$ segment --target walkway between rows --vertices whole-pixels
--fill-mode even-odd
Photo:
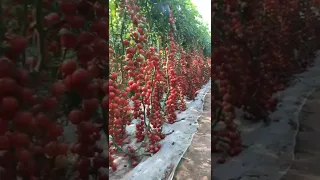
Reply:
[[[308,99],[301,112],[299,117],[300,127],[297,137],[295,152],[295,159],[290,168],[289,171],[285,174],[281,180],[320,180],[320,173],[319,169],[320,165],[320,112],[320,89],[317,89]]]
[[[211,180],[211,88],[204,98],[204,103],[203,112],[198,120],[199,125],[197,133],[194,136],[190,146],[184,155],[178,166],[174,176],[173,180]]]

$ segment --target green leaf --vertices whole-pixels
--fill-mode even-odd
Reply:
[[[130,37],[130,33],[128,33],[125,35],[125,39],[131,38]]]
[[[109,9],[111,10],[111,14],[114,19],[116,16],[116,9],[115,2],[113,1],[110,2],[109,0]]]

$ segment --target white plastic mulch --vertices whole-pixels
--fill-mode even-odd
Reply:
[[[139,165],[132,169],[125,168],[121,169],[126,163],[126,161],[124,161],[119,157],[118,162],[115,158],[116,163],[121,168],[114,172],[109,172],[109,179],[134,180],[170,180],[173,178],[174,172],[177,166],[183,155],[191,144],[192,139],[194,135],[197,131],[198,125],[197,121],[200,115],[203,111],[203,103],[205,95],[211,87],[211,79],[207,84],[203,86],[201,90],[198,91],[198,94],[194,101],[187,102],[187,110],[178,114],[177,121],[179,121],[174,124],[165,124],[163,128],[164,133],[174,132],[169,135],[164,139],[160,142],[162,146],[160,150],[157,153],[138,164]],[[129,126],[127,130],[129,134],[135,131],[131,129],[135,126]]]
[[[290,87],[276,95],[281,100],[276,111],[270,115],[271,119],[279,119],[279,122],[273,122],[268,126],[263,126],[262,124],[251,125],[245,124],[245,121],[239,120],[240,127],[244,133],[242,134],[244,143],[249,146],[240,155],[229,160],[224,164],[214,166],[213,177],[214,180],[251,180],[255,179],[264,180],[279,180],[287,172],[294,157],[294,149],[296,141],[296,137],[299,127],[298,117],[302,108],[306,101],[306,99],[316,88],[320,87],[320,51],[315,61],[315,65],[305,72],[297,75],[296,82]],[[293,128],[292,124],[296,124],[295,128]]]

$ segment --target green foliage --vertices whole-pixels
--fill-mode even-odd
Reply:
[[[152,45],[157,46],[161,43],[165,46],[168,42],[167,37],[171,26],[169,22],[169,9],[173,10],[173,16],[175,19],[175,31],[174,35],[176,41],[180,44],[187,50],[192,50],[195,48],[203,50],[205,55],[209,57],[211,56],[211,33],[205,24],[200,21],[201,17],[195,6],[191,2],[191,0],[137,0],[137,4],[141,7],[140,11],[148,20],[148,24],[146,28],[148,28],[150,33],[148,38],[152,43]],[[118,44],[118,47],[114,47],[116,51],[121,51],[121,39],[129,38],[127,36],[130,28],[134,25],[128,20],[129,18],[128,12],[124,15],[117,12],[120,3],[119,0],[109,0],[110,26],[110,41],[114,44]]]
[[[173,4],[173,10],[174,16],[176,19],[177,32],[176,35],[179,41],[183,43],[184,47],[188,48],[193,47],[194,47],[196,43],[200,48],[210,50],[206,53],[210,53],[211,49],[211,32],[209,32],[207,26],[198,20],[201,19],[201,16],[194,5],[191,2],[191,0],[174,0],[170,2]]]

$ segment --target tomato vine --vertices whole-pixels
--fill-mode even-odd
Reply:
[[[212,105],[215,113],[213,127],[213,152],[221,154],[221,158],[217,159],[217,163],[224,163],[229,155],[232,156],[238,155],[242,150],[242,142],[239,130],[235,121],[235,108],[241,109],[244,113],[243,118],[253,121],[258,121],[263,120],[266,125],[270,124],[269,114],[277,109],[278,99],[273,95],[289,86],[293,78],[294,74],[307,70],[312,64],[315,53],[319,48],[319,27],[315,25],[319,23],[319,15],[312,10],[320,5],[315,1],[304,1],[300,0],[282,1],[273,0],[253,1],[243,0],[239,1],[225,0],[214,0],[212,3],[212,19],[214,38],[213,36],[212,69],[212,77],[215,83],[212,90],[214,95]]]
[[[203,51],[204,47],[210,46],[208,43],[199,43],[191,48],[190,43],[186,46],[182,46],[186,39],[180,38],[184,32],[182,27],[180,29],[175,26],[178,21],[182,25],[182,20],[176,17],[177,12],[175,6],[179,4],[185,8],[186,14],[190,13],[190,0],[185,4],[180,1],[170,1],[153,2],[141,0],[125,0],[123,1],[111,1],[110,4],[111,11],[109,24],[113,30],[110,34],[112,41],[109,46],[110,71],[111,75],[109,82],[109,133],[111,140],[109,144],[109,165],[112,170],[117,170],[117,165],[114,161],[118,152],[124,153],[128,158],[132,166],[136,166],[141,160],[141,156],[157,153],[161,147],[160,141],[168,135],[163,132],[163,127],[164,123],[175,123],[177,119],[177,113],[186,110],[185,98],[193,99],[197,95],[197,91],[210,79],[210,65],[207,61],[209,54]],[[208,32],[203,25],[192,17],[194,24],[191,28],[197,29],[192,33],[202,32],[198,39],[211,38]],[[134,126],[135,130],[134,137],[128,135],[126,129],[129,126]],[[185,76],[192,74],[191,80]],[[126,51],[119,51],[122,47]],[[123,26],[126,28],[120,28],[120,24]],[[122,43],[117,43],[119,39]],[[188,68],[184,65],[188,63]]]
[[[75,0],[37,0],[33,1],[25,0],[15,0],[13,1],[2,1],[0,8],[1,19],[0,32],[1,45],[0,50],[0,173],[0,179],[12,180],[21,179],[25,180],[72,179],[88,179],[93,178],[101,180],[108,179],[107,170],[108,165],[107,148],[103,146],[103,136],[107,136],[104,130],[106,113],[103,107],[104,100],[108,93],[103,86],[107,83],[108,73],[108,47],[107,43],[108,35],[108,11],[104,3],[99,1]]]

